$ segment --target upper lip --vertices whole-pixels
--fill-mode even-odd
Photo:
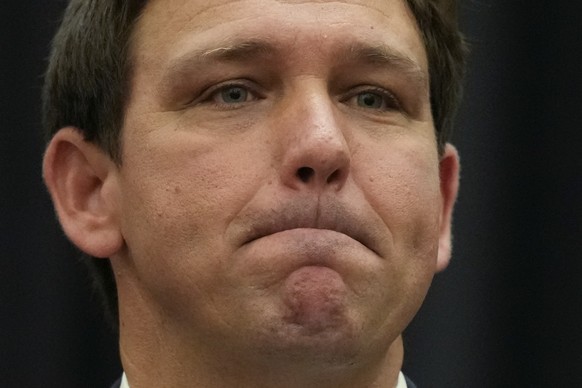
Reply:
[[[245,244],[269,235],[288,230],[303,228],[322,229],[335,231],[349,236],[377,254],[379,254],[379,248],[378,233],[374,226],[376,224],[348,207],[337,204],[331,206],[307,206],[284,206],[275,210],[271,209],[263,214],[254,214],[250,223],[245,229],[249,232],[245,237]]]

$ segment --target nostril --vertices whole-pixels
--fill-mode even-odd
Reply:
[[[308,167],[302,167],[297,170],[296,174],[297,176],[302,182],[307,183],[314,174],[314,170],[312,168]]]
[[[328,184],[333,182],[338,179],[339,179],[340,175],[340,169],[336,170],[331,174],[329,176],[327,180],[327,182]]]

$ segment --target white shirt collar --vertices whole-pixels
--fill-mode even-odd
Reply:
[[[397,388],[408,388],[405,378],[402,372],[399,373],[398,381],[396,387]]]
[[[120,387],[121,388],[130,388],[128,383],[127,378],[125,373],[123,373],[121,382]]]
[[[407,385],[406,381],[401,371],[399,374],[397,385],[396,388],[408,388]],[[123,373],[120,388],[130,388],[126,377],[125,373]]]

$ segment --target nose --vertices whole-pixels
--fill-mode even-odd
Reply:
[[[338,114],[327,91],[312,91],[311,93],[297,92],[284,103],[276,120],[277,132],[282,140],[279,142],[282,155],[280,173],[283,184],[295,190],[340,190],[344,185],[349,174],[351,159],[348,143],[341,125],[338,121]]]

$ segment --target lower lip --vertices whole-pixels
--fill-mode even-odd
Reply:
[[[275,233],[260,238],[251,242],[247,247],[255,253],[256,257],[267,256],[273,258],[280,257],[284,261],[288,260],[302,266],[323,266],[327,267],[332,266],[336,263],[342,249],[360,244],[346,235],[331,230],[313,229],[306,229],[298,228]],[[278,260],[275,258],[272,264]]]
[[[251,244],[257,242],[273,244],[279,244],[296,243],[302,245],[308,244],[323,245],[327,245],[330,243],[334,246],[338,247],[347,244],[356,244],[361,245],[360,243],[345,234],[332,230],[324,229],[302,228],[296,228],[282,231],[267,235],[254,240],[248,243]]]
[[[294,279],[299,279],[300,274],[309,275],[308,278],[320,280],[322,284],[329,284],[333,281],[347,282],[356,275],[368,271],[367,267],[370,263],[374,264],[375,260],[368,260],[374,258],[364,246],[357,241],[346,235],[335,231],[318,229],[299,228],[284,231],[268,235],[249,242],[237,251],[235,262],[240,265],[238,274],[254,278],[258,283],[268,287],[282,283],[291,284]]]

